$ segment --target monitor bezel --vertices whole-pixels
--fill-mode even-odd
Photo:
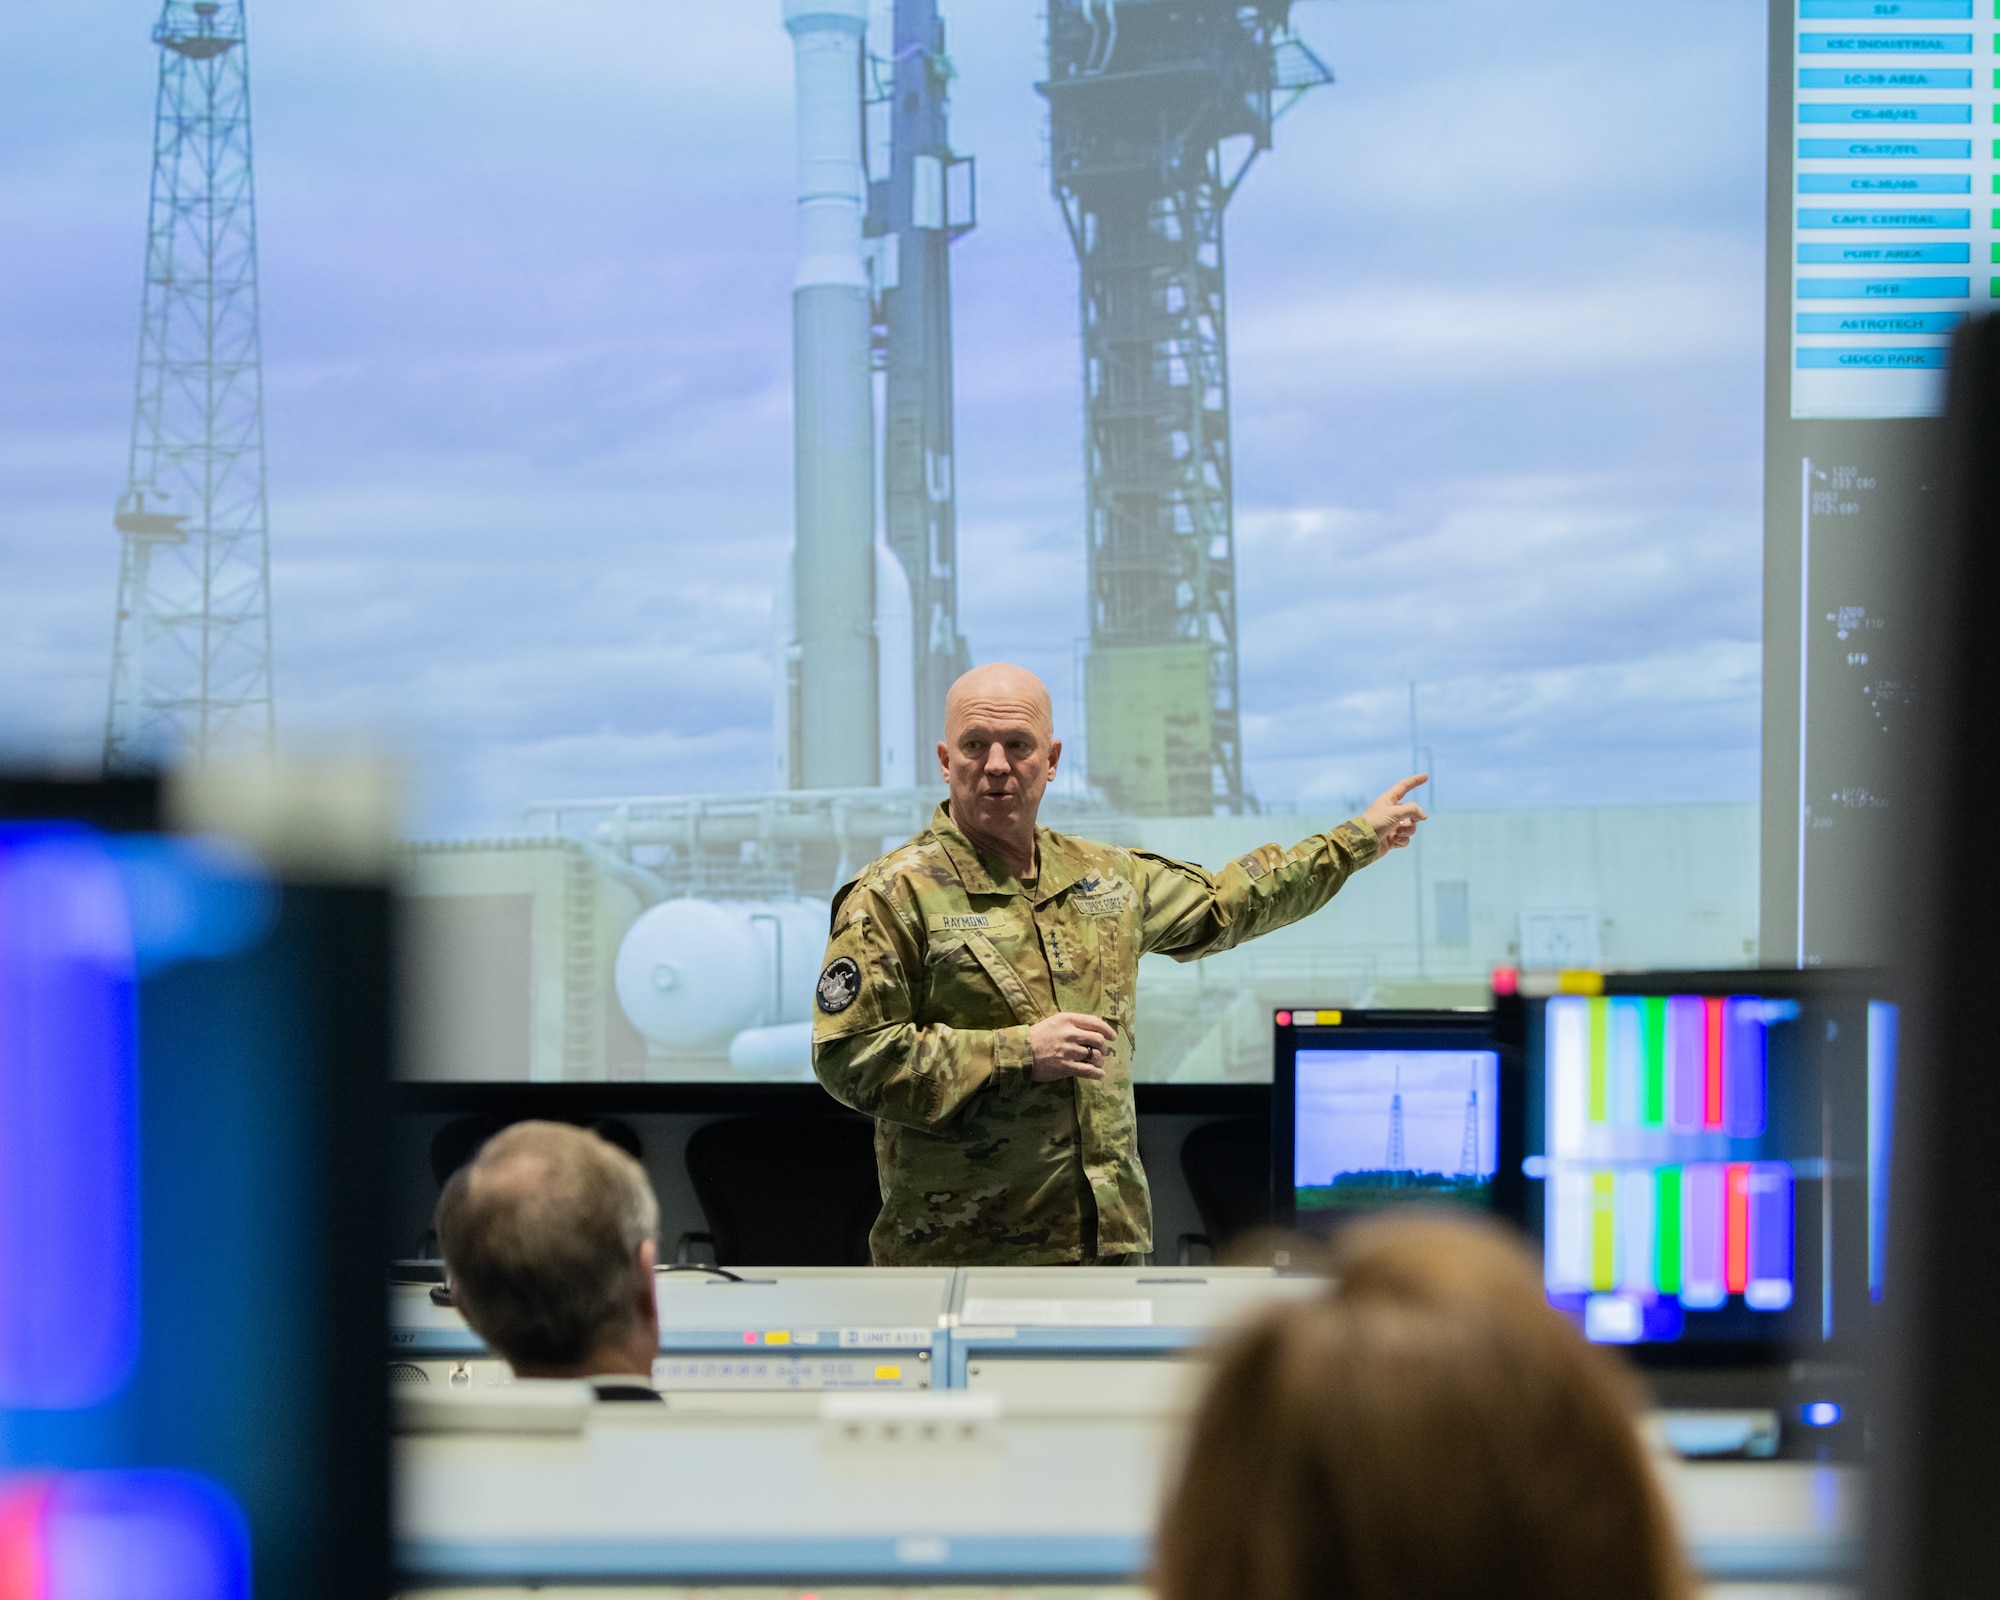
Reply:
[[[1290,1020],[1300,1010],[1316,1012],[1334,1008],[1303,1006],[1275,1008],[1273,1015],[1274,1045],[1271,1096],[1271,1163],[1269,1177],[1273,1226],[1289,1232],[1299,1232],[1294,1185],[1293,1151],[1296,1134],[1296,1059],[1299,1048],[1326,1048],[1328,1039],[1338,1039],[1332,1048],[1379,1049],[1469,1048],[1493,1051],[1497,1057],[1498,1104],[1496,1108],[1497,1163],[1491,1214],[1519,1228],[1526,1185],[1521,1169],[1525,1078],[1519,1052],[1504,1042],[1495,1027],[1495,1012],[1489,1008],[1399,1009],[1388,1008],[1338,1009],[1339,1023],[1300,1025]],[[1379,1215],[1382,1208],[1371,1208],[1355,1216]]]
[[[1590,974],[1587,988],[1560,986],[1552,991],[1495,997],[1495,1027],[1520,1066],[1523,1096],[1522,1153],[1526,1151],[1526,1103],[1528,1099],[1528,1008],[1565,994],[1600,994],[1607,997],[1688,994],[1707,998],[1741,996],[1806,1002],[1881,1001],[1903,1006],[1905,985],[1892,970],[1858,967],[1809,967],[1805,968],[1723,968],[1700,970],[1613,971]],[[1605,1345],[1644,1370],[1733,1369],[1786,1366],[1801,1361],[1846,1361],[1877,1322],[1880,1307],[1866,1306],[1840,1320],[1860,1323],[1859,1336],[1843,1331],[1833,1346],[1813,1345],[1782,1337],[1759,1340],[1699,1340]],[[1525,1174],[1521,1180],[1521,1225],[1539,1259],[1544,1244],[1540,1206],[1530,1206]]]

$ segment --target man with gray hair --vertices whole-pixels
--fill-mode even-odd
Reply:
[[[544,1120],[512,1124],[486,1142],[473,1161],[451,1176],[437,1204],[436,1227],[455,1303],[471,1326],[521,1377],[594,1379],[600,1400],[658,1400],[651,1376],[659,1339],[654,1283],[659,1205],[639,1162],[589,1131]]]

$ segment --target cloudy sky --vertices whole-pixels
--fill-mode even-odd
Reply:
[[[1297,1056],[1296,1127],[1294,1143],[1295,1184],[1324,1185],[1339,1173],[1384,1170],[1387,1164],[1393,1098],[1399,1088],[1403,1098],[1405,1159],[1409,1171],[1457,1173],[1462,1155],[1468,1090],[1478,1091],[1476,1160],[1480,1176],[1490,1176],[1496,1169],[1497,1056],[1481,1051],[1300,1050]]]
[[[790,531],[791,57],[775,1],[346,0],[339,6],[251,2],[279,721],[290,735],[390,739],[412,758],[419,833],[507,830],[537,797],[764,787],[770,776],[771,585]],[[1228,216],[1247,778],[1266,801],[1325,810],[1381,788],[1407,761],[1410,682],[1446,808],[1755,797],[1757,781],[1764,9],[1759,0],[1682,0],[1672,18],[1599,0],[1302,0],[1297,25],[1340,80],[1292,108]],[[0,97],[0,750],[90,760],[101,734],[118,545],[109,520],[127,452],[156,57],[145,0],[76,0],[11,16]],[[982,226],[955,251],[962,613],[976,659],[1015,658],[1045,673],[1065,714],[1085,611],[1075,270],[1046,184],[1039,9],[1028,0],[948,3],[957,145],[979,157]]]

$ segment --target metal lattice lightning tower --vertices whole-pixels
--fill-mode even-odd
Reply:
[[[1275,96],[1331,82],[1331,73],[1288,30],[1289,0],[1047,0],[1052,181],[1078,259],[1085,382],[1090,651],[1085,670],[1089,776],[1119,808],[1137,814],[1240,813],[1247,804],[1242,769],[1222,213],[1258,153],[1270,147]]]
[[[1400,1064],[1395,1068],[1395,1083],[1391,1102],[1386,1167],[1390,1172],[1399,1172],[1407,1170],[1403,1100],[1400,1091]]]
[[[1458,1173],[1460,1177],[1475,1177],[1480,1171],[1479,1149],[1478,1095],[1475,1081],[1469,1082],[1465,1110]],[[1469,1069],[1469,1074],[1477,1069]]]
[[[885,370],[883,488],[886,542],[901,562],[911,590],[916,773],[927,779],[933,772],[927,753],[942,734],[946,690],[971,663],[967,644],[958,626],[950,246],[975,225],[972,159],[953,153],[948,133],[948,89],[952,74],[936,0],[894,0],[892,52],[877,68],[877,101],[887,111],[889,168],[886,178],[871,183],[867,232],[879,240],[877,337]]]
[[[167,0],[152,35],[160,57],[141,332],[127,484],[114,518],[123,539],[104,758],[114,772],[170,758],[202,761],[221,749],[269,743],[273,733],[269,572],[248,64],[242,0]]]

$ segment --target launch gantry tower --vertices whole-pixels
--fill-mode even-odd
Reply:
[[[1138,815],[1240,813],[1247,805],[1242,763],[1222,213],[1257,155],[1270,146],[1276,98],[1331,81],[1331,72],[1289,31],[1290,0],[1047,0],[1052,183],[1079,263],[1085,398],[1090,647],[1085,677],[1089,777],[1119,810]]]
[[[952,72],[937,0],[893,0],[891,53],[875,60],[875,105],[886,111],[888,173],[870,182],[865,232],[876,241],[876,345],[884,371],[882,470],[885,541],[901,563],[910,586],[914,730],[885,730],[885,734],[914,738],[916,779],[928,778],[928,752],[944,726],[945,692],[971,661],[958,619],[950,247],[976,225],[973,159],[953,152],[948,131],[948,90]]]
[[[171,757],[201,762],[220,748],[268,744],[273,734],[269,568],[248,64],[242,0],[167,0],[152,35],[160,56],[136,398],[126,486],[114,518],[122,543],[104,760],[107,771],[126,770]]]

